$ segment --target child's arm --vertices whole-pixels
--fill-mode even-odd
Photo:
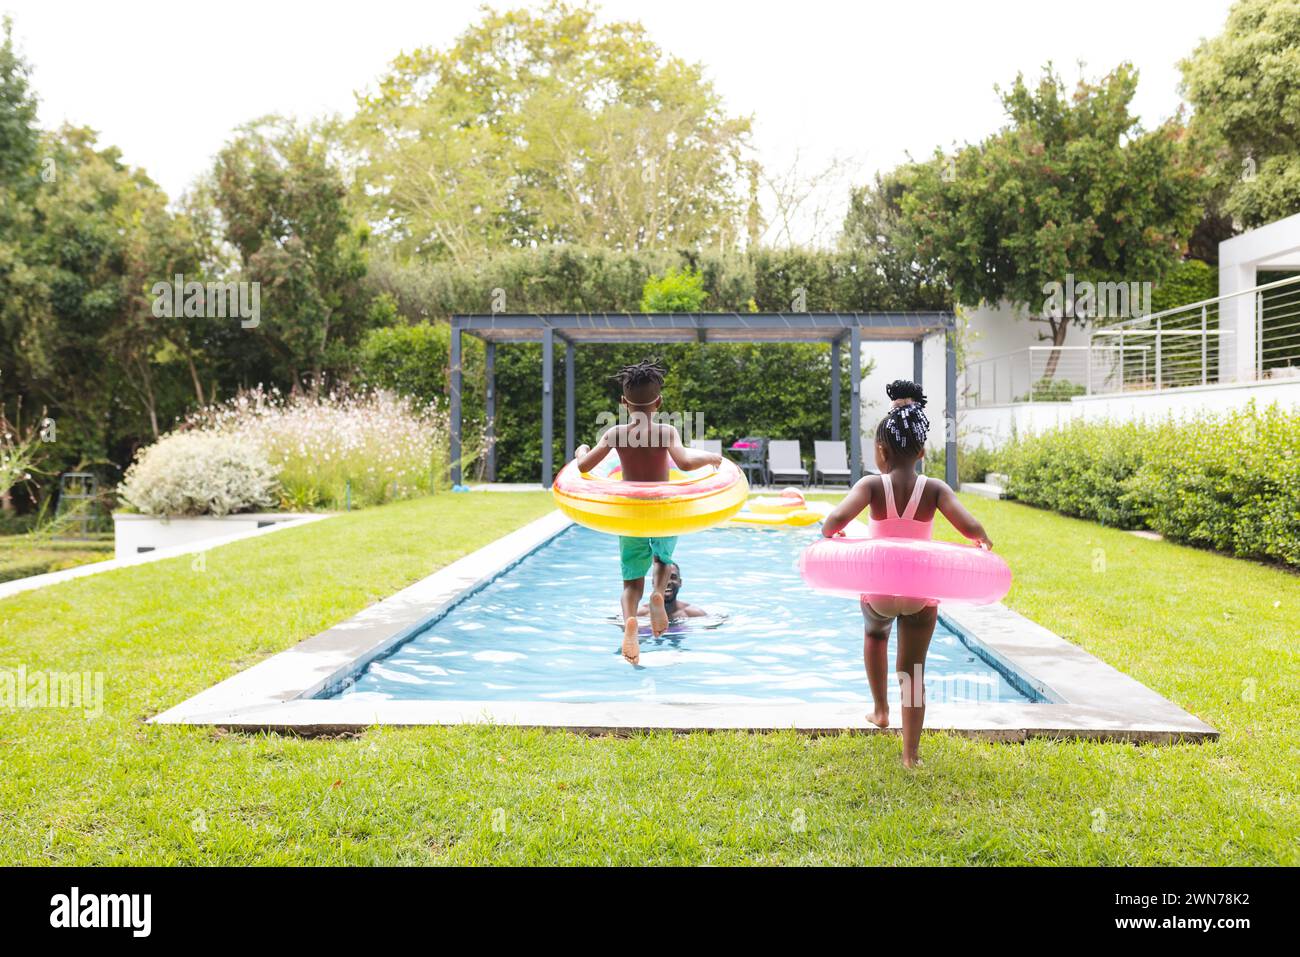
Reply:
[[[709,465],[716,467],[721,465],[722,457],[718,454],[696,449],[689,449],[682,444],[679,433],[675,427],[666,426],[662,436],[667,445],[667,451],[674,462],[681,471],[688,472]]]
[[[822,525],[822,535],[828,539],[837,535],[856,517],[869,507],[871,500],[870,476],[865,476],[857,482],[846,496],[825,518]]]
[[[603,460],[608,454],[612,447],[608,440],[609,436],[613,429],[604,432],[594,448],[590,448],[585,444],[580,445],[575,452],[575,458],[578,464],[578,470],[582,473],[588,472]]]
[[[937,508],[958,531],[968,539],[976,542],[991,550],[993,545],[981,523],[964,507],[951,488],[941,481],[931,479],[939,488]]]

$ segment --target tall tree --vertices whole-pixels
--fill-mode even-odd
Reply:
[[[1225,212],[1243,226],[1256,226],[1300,212],[1300,0],[1241,0],[1232,7],[1222,35],[1202,42],[1182,64],[1183,93],[1195,108],[1190,127],[1211,154],[1213,182]]]
[[[21,180],[30,180],[37,153],[38,133],[36,125],[37,101],[30,87],[30,66],[18,54],[13,43],[11,18],[5,17],[0,23],[0,153],[0,186],[14,187]]]
[[[843,250],[860,254],[868,267],[883,281],[886,287],[905,297],[909,292],[919,300],[947,300],[949,292],[942,270],[933,259],[918,254],[918,240],[902,210],[902,199],[917,178],[925,174],[925,170],[909,162],[886,174],[877,174],[872,183],[851,189],[848,206],[838,243]]]
[[[280,361],[283,381],[318,390],[325,375],[347,361],[341,350],[358,342],[366,322],[367,308],[360,282],[366,271],[367,229],[354,224],[346,202],[348,189],[339,166],[331,157],[329,136],[320,128],[302,128],[280,118],[268,118],[246,126],[218,155],[209,184],[225,238],[239,254],[238,280],[259,283],[261,311],[259,325],[247,333],[263,337]]]
[[[732,245],[743,232],[745,164],[749,119],[729,117],[700,67],[663,54],[636,22],[597,23],[594,11],[554,2],[538,13],[520,9],[500,14],[490,9],[447,50],[420,49],[396,59],[374,93],[361,99],[351,130],[358,155],[357,177],[374,222],[404,252],[466,263],[502,247],[563,241],[625,250]]]
[[[915,178],[900,200],[904,220],[916,239],[917,254],[934,262],[950,282],[955,300],[967,304],[1006,301],[1031,306],[1030,317],[1048,324],[1051,343],[1062,345],[1071,322],[1083,320],[1069,309],[1054,312],[1044,307],[1050,283],[1106,283],[1156,282],[1177,263],[1200,216],[1205,190],[1197,155],[1186,147],[1185,127],[1175,118],[1147,133],[1129,109],[1138,81],[1137,71],[1125,63],[1095,83],[1081,80],[1072,95],[1050,67],[1032,88],[1021,75],[1001,97],[1009,123],[985,141],[915,167]]]
[[[48,408],[58,421],[59,454],[64,465],[109,456],[114,434],[158,433],[169,413],[179,412],[172,387],[175,370],[167,368],[167,342],[171,329],[152,318],[147,290],[152,282],[188,267],[192,257],[182,228],[166,209],[166,195],[140,171],[124,165],[116,148],[99,148],[93,131],[68,126],[43,136],[39,148],[48,172],[27,204],[20,204],[19,229],[8,236],[9,267],[0,314],[0,362],[8,378],[5,391],[25,396],[30,404]]]

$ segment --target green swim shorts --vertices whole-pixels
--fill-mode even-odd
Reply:
[[[643,579],[651,568],[652,560],[656,558],[665,564],[671,562],[677,539],[677,536],[653,538],[619,536],[621,568],[622,579],[626,581]]]

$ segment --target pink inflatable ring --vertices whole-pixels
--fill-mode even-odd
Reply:
[[[823,538],[808,546],[800,556],[799,567],[805,582],[816,590],[852,597],[867,596],[886,596],[939,602],[947,600],[983,604],[999,601],[1009,591],[1012,575],[1007,563],[994,553],[977,546],[902,538]]]

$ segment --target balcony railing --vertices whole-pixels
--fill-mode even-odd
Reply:
[[[1268,380],[1300,377],[1300,275],[1235,293],[1124,321],[1094,323],[1087,345],[1035,346],[968,362],[959,385],[963,407],[1064,400],[1081,395],[1102,395],[1208,385],[1212,383]]]

